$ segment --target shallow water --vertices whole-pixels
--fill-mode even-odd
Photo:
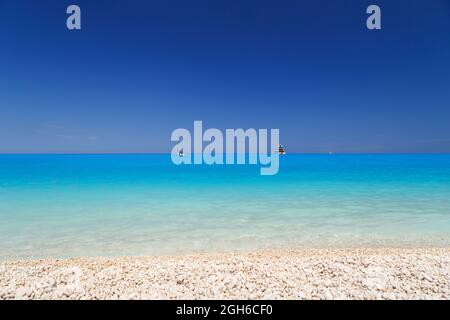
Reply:
[[[174,166],[169,155],[0,155],[0,259],[19,259],[55,257],[183,254],[188,253],[299,247],[408,246],[450,246],[450,155],[299,155],[289,154],[281,157],[279,174],[272,176],[259,176],[259,165],[190,165]]]

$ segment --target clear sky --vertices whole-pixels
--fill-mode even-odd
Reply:
[[[0,153],[169,152],[174,144],[170,140],[171,131],[181,127],[192,128],[194,120],[203,120],[204,127],[227,128],[279,128],[281,140],[289,152],[450,152],[450,0],[444,0],[288,0],[201,0],[127,1],[0,0]],[[66,27],[66,7],[71,4],[80,5],[82,13],[82,31],[69,31]],[[366,7],[371,4],[380,5],[382,12],[382,30],[371,31],[366,28]]]

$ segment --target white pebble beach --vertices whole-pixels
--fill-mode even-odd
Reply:
[[[450,299],[450,248],[385,249],[311,249],[266,251],[247,253],[204,254],[185,256],[54,259],[0,262],[0,299]]]

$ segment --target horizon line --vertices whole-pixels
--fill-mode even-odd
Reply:
[[[0,155],[171,155],[171,152],[69,152],[65,153],[51,152],[30,152],[10,153],[6,153],[0,152]],[[285,155],[291,154],[300,155],[358,155],[399,155],[403,154],[420,155],[435,154],[450,155],[450,151],[446,152],[290,152]],[[228,153],[219,153],[225,155]],[[194,153],[185,153],[188,154],[196,154]],[[247,152],[243,154],[251,154]],[[237,152],[232,154],[238,154]]]

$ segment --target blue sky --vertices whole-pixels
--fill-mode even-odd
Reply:
[[[1,0],[0,5],[0,153],[169,152],[174,144],[170,140],[171,131],[179,127],[192,128],[193,120],[202,120],[205,127],[226,128],[279,128],[282,143],[292,152],[450,152],[450,2],[446,0],[402,0],[388,1],[320,0],[237,1],[211,0],[123,1]],[[369,31],[366,27],[366,7],[375,3],[382,8],[382,31]],[[66,7],[77,3],[82,9],[82,31],[66,30]]]

